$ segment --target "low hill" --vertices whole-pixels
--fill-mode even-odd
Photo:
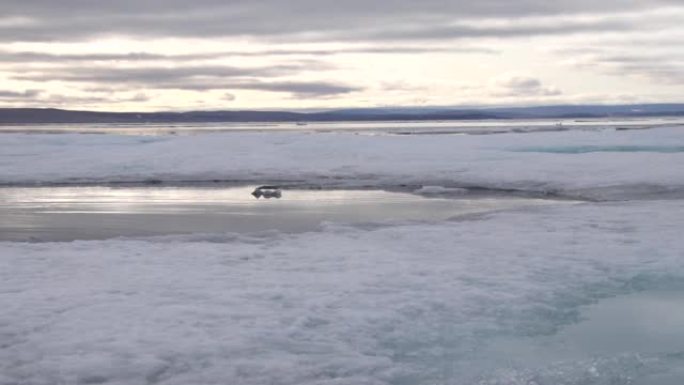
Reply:
[[[520,119],[529,119],[546,118],[550,119],[573,118],[641,117],[656,116],[684,116],[684,104],[642,104],[638,105],[568,105],[506,108],[432,108],[428,107],[410,108],[368,108],[335,110],[316,112],[263,111],[249,110],[217,111],[163,112],[142,113],[128,112],[122,113],[66,110],[47,108],[8,108],[0,109],[0,124],[100,123],[181,123],[204,122],[290,122],[307,121],[311,122],[332,121],[449,120]]]

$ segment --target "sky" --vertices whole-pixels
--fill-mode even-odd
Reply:
[[[120,0],[107,2],[86,0],[0,0],[0,107],[43,107],[119,111],[246,109],[323,109],[360,107],[415,106],[503,106],[594,103],[609,104],[684,102],[684,0],[344,0],[266,0],[242,1],[220,0]]]

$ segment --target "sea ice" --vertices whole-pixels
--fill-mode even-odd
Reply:
[[[605,148],[684,146],[684,132],[680,126],[641,131],[576,131],[478,136],[421,135],[417,136],[281,133],[241,133],[148,137],[97,135],[3,134],[0,155],[0,184],[227,180],[248,183],[304,183],[328,186],[426,186],[477,187],[579,196],[594,199],[643,199],[528,208],[433,223],[390,223],[373,228],[327,223],[318,231],[295,234],[272,233],[255,235],[207,234],[61,243],[0,243],[0,385],[43,385],[88,383],[137,384],[344,385],[465,384],[631,384],[655,373],[669,379],[682,372],[681,350],[647,355],[631,352],[614,356],[523,366],[493,361],[486,352],[501,339],[548,337],[579,320],[579,307],[613,296],[651,288],[679,289],[684,278],[683,200],[657,200],[653,198],[681,198],[684,187],[684,152],[632,151],[527,152],[523,149],[594,146]],[[428,187],[428,191],[446,191],[439,187]]]
[[[577,320],[577,307],[610,296],[684,280],[684,241],[681,235],[682,201],[645,201],[641,202],[594,203],[491,214],[476,219],[429,224],[409,224],[367,229],[329,224],[323,231],[290,235],[234,236],[191,236],[60,243],[0,243],[0,384],[108,383],[113,384],[397,384],[416,383],[483,384],[538,383],[630,384],[619,373],[628,373],[633,378],[674,366],[672,359],[650,358],[635,368],[633,358],[608,357],[602,360],[558,363],[540,369],[496,367],[481,352],[500,337],[548,335]],[[585,377],[591,362],[597,367],[596,377]]]
[[[69,183],[125,181],[136,182],[159,181],[206,181],[221,180],[256,184],[290,182],[335,186],[395,186],[400,185],[425,186],[478,187],[580,196],[595,199],[622,199],[655,194],[681,197],[684,193],[684,166],[684,152],[618,152],[602,151],[567,153],[520,151],[532,148],[631,148],[635,146],[655,148],[684,148],[684,129],[676,126],[634,131],[577,131],[484,135],[363,136],[346,133],[232,133],[149,137],[65,134],[3,134],[0,155],[0,184],[34,183]]]

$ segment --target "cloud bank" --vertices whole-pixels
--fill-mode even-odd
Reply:
[[[31,1],[3,0],[0,11],[0,106],[51,105],[57,100],[73,101],[75,106],[103,108],[152,108],[153,101],[179,109],[193,103],[235,103],[243,107],[292,107],[306,102],[307,107],[324,107],[421,104],[446,105],[504,103],[520,98],[530,103],[553,103],[561,101],[593,101],[630,98],[643,101],[679,101],[674,86],[684,83],[683,61],[684,5],[680,0],[478,0],[465,1],[431,0],[340,1],[324,0],[265,0],[257,2],[214,0],[124,0],[112,2],[35,0]],[[171,96],[169,90],[183,91]]]

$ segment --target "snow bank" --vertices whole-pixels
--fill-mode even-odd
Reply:
[[[428,195],[460,195],[467,194],[469,190],[462,188],[456,188],[450,187],[452,188],[441,186],[423,186],[413,191],[417,194]]]
[[[0,242],[0,384],[106,383],[111,384],[418,384],[438,383],[461,384],[560,383],[619,383],[614,376],[626,373],[633,377],[660,364],[609,358],[598,367],[596,361],[558,364],[539,372],[495,372],[485,357],[477,356],[483,346],[502,336],[532,336],[551,332],[576,319],[577,307],[605,296],[680,282],[684,277],[684,240],[681,236],[682,201],[651,201],[614,204],[588,204],[493,214],[478,220],[388,227],[372,230],[331,226],[322,232],[256,237],[198,235],[157,239],[28,244]],[[167,143],[155,139],[154,146]],[[590,372],[592,382],[584,382]]]
[[[33,183],[126,181],[204,181],[219,180],[262,184],[281,181],[315,183],[326,185],[393,185],[404,184],[455,187],[479,186],[483,187],[565,193],[595,197],[622,197],[627,189],[638,194],[682,193],[684,185],[684,153],[675,150],[684,146],[684,129],[679,127],[633,131],[576,131],[520,134],[470,135],[365,136],[348,133],[309,134],[303,133],[234,133],[149,137],[65,134],[52,135],[6,134],[0,136],[0,184]],[[593,151],[575,151],[571,149],[592,147]],[[633,153],[624,150],[638,147]]]

